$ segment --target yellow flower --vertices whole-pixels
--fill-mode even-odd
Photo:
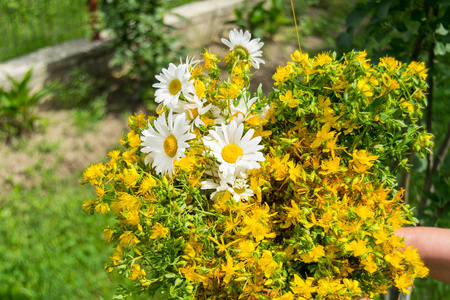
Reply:
[[[235,271],[240,269],[241,268],[241,264],[234,266],[233,259],[231,256],[227,255],[227,263],[226,265],[222,264],[221,267],[222,267],[222,271],[225,272],[225,276],[223,280],[227,285],[231,280],[232,276],[234,275]]]
[[[112,261],[114,265],[118,265],[119,263],[123,258],[123,251],[120,245],[118,246],[117,246],[116,250],[110,258]]]
[[[397,275],[394,281],[395,281],[395,285],[402,293],[409,294],[410,290],[409,289],[412,284],[411,275],[407,273],[405,273],[401,275]]]
[[[328,63],[332,62],[332,58],[330,57],[328,52],[326,52],[318,54],[313,64],[315,66],[313,67],[322,66]]]
[[[127,188],[129,188],[136,185],[137,182],[139,178],[139,175],[135,168],[132,168],[128,169],[124,169],[122,174],[119,174],[125,184]]]
[[[108,203],[100,203],[96,205],[95,210],[97,212],[101,212],[99,213],[104,214],[110,211],[110,209]]]
[[[375,155],[371,155],[369,154],[371,153],[366,150],[358,150],[354,149],[352,157],[354,159],[350,161],[354,163],[353,167],[356,172],[361,173],[365,173],[374,165],[374,161],[379,157]]]
[[[357,207],[355,211],[359,218],[363,221],[364,221],[369,218],[371,218],[374,216],[374,212],[368,207],[364,205],[361,205]]]
[[[345,286],[344,285],[340,283],[340,280],[334,280],[330,278],[319,279],[318,284],[317,293],[320,295],[324,295],[335,294],[341,289]]]
[[[298,105],[298,103],[296,99],[294,98],[291,90],[288,90],[285,95],[280,95],[280,100],[283,102],[288,102],[288,107],[293,108],[297,107]]]
[[[125,213],[124,214],[124,215],[126,219],[126,224],[132,225],[134,226],[138,226],[138,228],[141,232],[142,231],[142,227],[140,225],[139,211],[132,210],[134,211],[129,211]]]
[[[205,116],[201,116],[200,119],[205,125],[203,126],[207,127],[211,125],[215,124],[215,123],[214,119],[209,118]]]
[[[252,217],[246,216],[244,219],[245,227],[241,230],[240,234],[245,235],[249,234],[252,236],[257,240],[255,241],[260,241],[267,237],[268,238],[275,238],[276,234],[272,232],[269,226],[264,224],[260,222],[258,217],[254,215]]]
[[[366,259],[364,259],[361,261],[364,266],[364,269],[370,273],[372,273],[376,272],[378,268],[377,264],[373,261],[372,255],[368,255]]]
[[[140,208],[142,204],[140,200],[136,197],[124,192],[119,192],[119,196],[118,196],[117,200],[113,201],[111,205],[111,207],[116,215],[121,215],[119,214],[123,211],[130,210],[134,210],[138,211]]]
[[[194,282],[203,282],[205,279],[205,277],[195,272],[198,268],[198,266],[194,266],[190,267],[182,267],[177,270],[189,281]]]
[[[214,69],[216,67],[216,63],[220,61],[219,60],[215,54],[213,54],[205,49],[205,52],[203,53],[204,63],[205,68],[209,70],[212,69]]]
[[[393,255],[388,254],[384,256],[385,260],[387,261],[393,266],[398,269],[404,270],[404,266],[402,264],[403,259],[401,256],[393,254]]]
[[[355,256],[359,256],[368,252],[370,250],[366,247],[367,243],[367,242],[363,240],[355,241],[355,240],[350,243],[345,245],[345,251],[353,252],[351,253]]]
[[[414,106],[410,103],[412,102],[402,99],[405,101],[400,102],[400,107],[405,111],[409,113],[414,111]]]
[[[140,114],[135,113],[135,115],[128,118],[128,121],[131,126],[135,126],[139,128],[146,126],[147,122],[144,114],[142,113],[138,113]]]
[[[348,290],[353,292],[354,293],[359,293],[361,292],[361,288],[359,287],[359,283],[357,280],[347,279],[349,278],[344,278],[342,281],[345,286]]]
[[[272,300],[293,300],[295,299],[293,294],[291,292],[287,292],[289,293],[284,294],[280,297],[275,298]],[[301,300],[303,299],[299,299],[298,298],[296,299]]]
[[[369,85],[367,80],[366,78],[364,79],[358,80],[357,85],[358,90],[359,90],[370,100],[373,96],[373,89],[371,85]]]
[[[140,240],[136,237],[132,231],[124,231],[124,232],[119,238],[119,242],[121,246],[127,245],[132,246],[135,244],[140,242]]]
[[[304,213],[292,199],[291,202],[291,207],[282,207],[288,211],[288,214],[286,218],[285,224],[280,227],[284,228],[287,228],[292,225],[296,226],[300,221],[301,217],[305,214]]]
[[[108,157],[110,157],[110,162],[109,164],[111,165],[116,164],[119,159],[121,151],[119,150],[113,150],[108,153]]]
[[[113,233],[114,233],[111,229],[105,228],[104,230],[103,228],[103,233],[105,241],[109,242],[107,243],[111,242],[111,241],[113,237]]]
[[[294,282],[291,282],[291,289],[294,294],[297,295],[303,296],[307,298],[311,298],[312,297],[311,293],[313,293],[317,291],[317,287],[313,286],[314,281],[314,277],[308,277],[304,280],[296,274],[294,274]]]
[[[131,269],[131,273],[129,277],[129,279],[133,280],[140,279],[141,279],[146,276],[146,273],[144,269],[141,269],[140,265],[134,263]]]
[[[266,278],[271,278],[272,275],[275,270],[276,269],[282,266],[281,263],[279,264],[274,261],[271,252],[267,250],[263,250],[263,254],[261,258],[258,261],[258,263],[264,271]]]
[[[291,66],[289,65],[285,65],[287,66],[280,66],[278,67],[276,72],[273,76],[273,78],[275,81],[274,85],[277,86],[278,86],[278,84],[286,81],[293,71]]]
[[[321,167],[324,171],[320,173],[325,174],[333,173],[332,174],[336,173],[339,170],[341,157],[336,157],[328,160],[324,160],[321,165]]]
[[[85,170],[83,174],[84,180],[88,182],[92,185],[100,185],[104,176],[104,172],[106,169],[105,165],[102,163],[98,163],[100,164],[92,165]]]
[[[193,247],[191,242],[190,242],[188,243],[187,243],[184,250],[183,249],[184,256],[182,256],[186,259],[194,258],[196,255],[196,253],[194,247]]]
[[[408,66],[406,72],[406,74],[418,75],[421,79],[426,80],[427,76],[428,69],[426,69],[425,64],[424,62],[416,62],[412,61]]]
[[[384,85],[387,89],[386,93],[387,92],[391,92],[391,91],[396,89],[399,88],[399,84],[397,80],[393,79],[388,75],[387,74],[383,74],[382,77],[382,81]]]
[[[326,123],[335,128],[337,127],[336,121],[341,117],[339,116],[335,116],[335,113],[333,109],[329,108],[324,110],[324,114],[323,117],[319,118],[318,117],[318,121],[322,123]]]
[[[297,50],[292,54],[290,56],[292,61],[301,63],[301,62],[309,60],[309,55],[306,53],[301,52]]]
[[[140,136],[137,134],[132,130],[127,134],[128,145],[132,148],[135,148],[140,146],[141,144]]]
[[[90,199],[83,201],[82,208],[87,212],[92,212],[93,206],[95,203],[96,202],[91,199]]]
[[[336,132],[332,131],[330,133],[330,125],[329,123],[325,123],[322,127],[320,131],[316,133],[316,138],[311,145],[311,146],[313,149],[319,147],[322,143],[322,142],[333,138],[335,133]]]
[[[164,227],[158,221],[152,228],[152,233],[150,237],[152,239],[165,238],[169,231],[169,229]]]
[[[197,97],[202,98],[206,97],[205,96],[205,92],[206,90],[205,83],[204,85],[203,81],[197,80],[195,80],[195,88]]]
[[[124,160],[127,164],[132,165],[136,162],[137,162],[138,158],[136,154],[135,153],[137,149],[138,148],[134,148],[128,151],[123,152],[122,156]]]
[[[373,237],[376,239],[375,242],[377,244],[381,244],[385,242],[388,239],[389,235],[383,228],[382,228],[377,231],[372,233]]]
[[[155,186],[156,185],[156,181],[151,175],[147,175],[141,182],[139,186],[139,194],[144,194],[151,190],[151,188]]]
[[[390,73],[396,73],[401,67],[401,62],[400,62],[395,59],[391,57],[383,57],[385,58],[381,58],[379,63],[378,65],[385,68]]]
[[[367,57],[367,53],[364,49],[364,51],[357,53],[355,57],[355,60],[361,63],[361,66],[365,69],[369,69],[371,66],[368,59],[365,57]]]
[[[252,256],[255,251],[256,247],[259,244],[254,242],[250,240],[245,240],[240,242],[239,243],[239,249],[242,251],[239,253],[239,257],[242,258],[247,258],[252,257]]]
[[[301,258],[303,262],[308,263],[314,262],[318,262],[319,258],[325,255],[324,247],[321,245],[316,246],[314,245],[310,251],[306,253],[301,255]]]

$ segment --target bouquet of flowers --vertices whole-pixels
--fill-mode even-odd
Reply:
[[[392,284],[406,293],[416,277],[425,277],[428,271],[414,248],[407,247],[395,233],[402,225],[416,222],[409,207],[402,202],[402,191],[397,191],[395,176],[398,169],[407,166],[406,156],[413,150],[425,156],[432,136],[417,125],[426,101],[425,96],[427,71],[423,63],[403,64],[387,56],[374,66],[363,52],[351,52],[338,59],[334,54],[324,53],[312,58],[298,50],[292,54],[291,61],[279,67],[273,76],[274,86],[272,93],[250,92],[250,76],[262,63],[262,41],[252,38],[249,32],[232,30],[228,39],[221,39],[230,51],[225,58],[226,70],[220,70],[217,56],[205,50],[200,61],[189,58],[177,65],[171,64],[157,77],[155,100],[159,104],[156,117],[137,114],[129,118],[130,131],[122,136],[121,147],[108,153],[108,161],[89,166],[83,174],[85,182],[96,187],[96,199],[84,201],[83,208],[89,212],[109,213],[117,221],[103,231],[106,239],[115,249],[106,270],[119,272],[134,282],[134,289],[119,289],[119,299],[135,293],[145,293],[156,299],[346,299],[385,292]]]

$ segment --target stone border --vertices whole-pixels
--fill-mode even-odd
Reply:
[[[95,65],[96,73],[108,72],[107,64],[113,53],[112,49],[109,45],[112,38],[103,37],[101,41],[89,41],[85,39],[79,39],[40,49],[34,52],[0,63],[0,86],[7,89],[10,85],[7,75],[20,81],[29,69],[33,68],[33,75],[31,81],[32,90],[37,91],[53,80],[65,75],[75,66],[86,63]],[[234,17],[233,10],[241,4],[255,2],[257,0],[210,0],[208,1],[198,1],[181,6],[174,9],[164,17],[165,23],[175,28],[175,34],[180,35],[180,43],[196,46],[204,45],[223,35],[224,31],[231,28],[224,23]]]

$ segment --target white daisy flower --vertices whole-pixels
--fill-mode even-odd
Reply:
[[[248,186],[246,179],[236,179],[232,184],[232,185],[228,187],[228,191],[230,192],[234,199],[237,203],[241,201],[248,201],[248,198],[253,196],[254,194],[253,190],[249,188],[249,184]]]
[[[187,116],[189,120],[192,125],[198,128],[201,125],[205,125],[205,123],[201,120],[201,116],[208,112],[212,106],[212,104],[207,104],[209,105],[204,106],[206,99],[201,99],[197,96],[195,94],[190,97],[186,100],[190,103],[185,104],[184,107]]]
[[[195,60],[195,57],[190,57],[188,56],[187,55],[185,64],[188,68],[189,73],[193,68],[195,68],[198,63],[200,63],[200,60]],[[183,64],[182,58],[181,60],[180,58],[180,63]]]
[[[225,124],[226,122],[226,121],[223,115],[223,111],[218,107],[213,105],[211,108],[211,111],[213,115],[215,124],[218,125]]]
[[[259,69],[260,63],[265,63],[263,59],[261,59],[262,54],[262,50],[260,50],[264,44],[259,38],[251,39],[251,34],[247,31],[243,32],[242,29],[239,31],[235,29],[230,31],[229,40],[222,38],[221,40],[225,45],[229,47],[230,51],[233,51],[235,55],[239,56],[241,60],[249,61],[254,68]]]
[[[154,122],[154,129],[149,122],[149,128],[142,131],[141,139],[143,148],[140,151],[148,154],[145,159],[145,163],[149,165],[152,161],[152,167],[155,168],[156,173],[159,174],[172,176],[174,171],[174,160],[178,160],[185,156],[185,151],[189,146],[187,141],[196,137],[194,133],[189,133],[190,127],[187,122],[185,114],[174,115],[170,112],[166,120],[165,113],[161,114]]]
[[[242,96],[239,101],[238,106],[231,105],[230,107],[231,115],[231,119],[234,120],[238,121],[238,123],[241,123],[245,121],[249,117],[250,111],[250,110],[253,105],[258,99],[258,97],[254,97],[250,99],[245,90],[242,92]]]
[[[222,124],[222,126],[209,131],[209,135],[203,138],[204,143],[211,151],[220,164],[219,167],[219,171],[226,177],[236,172],[237,168],[242,167],[246,169],[256,169],[260,168],[259,161],[264,161],[264,155],[259,150],[263,149],[263,146],[259,144],[261,137],[252,138],[254,131],[253,129],[248,130],[246,134],[243,137],[244,126],[242,123],[238,125],[236,121],[229,124]]]
[[[159,83],[152,84],[155,89],[156,87],[155,96],[155,101],[158,103],[163,103],[163,105],[168,107],[171,109],[177,106],[181,93],[186,97],[189,93],[195,93],[194,85],[194,81],[190,79],[191,77],[190,70],[190,66],[186,64],[180,64],[178,67],[171,63],[168,69],[163,68],[162,73],[155,76]]]
[[[216,190],[210,196],[212,200],[215,200],[216,196],[223,193],[228,190],[233,197],[233,198],[237,203],[240,201],[248,201],[248,198],[254,195],[253,189],[252,191],[247,183],[247,175],[239,171],[234,175],[230,174],[229,176],[225,177],[221,176],[219,184],[215,182],[208,180],[202,182],[202,189],[212,189]]]

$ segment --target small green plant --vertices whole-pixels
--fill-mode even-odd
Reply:
[[[284,15],[284,0],[271,0],[270,4],[266,4],[267,0],[263,0],[251,6],[246,3],[242,6],[234,10],[234,13],[236,18],[228,23],[234,24],[253,33],[254,37],[269,39],[283,26],[289,23],[287,18]]]
[[[111,30],[116,35],[115,46],[115,56],[113,60],[113,64],[126,70],[125,75],[132,79],[137,79],[140,83],[137,93],[140,97],[147,93],[151,84],[155,81],[155,77],[163,67],[169,64],[173,59],[181,54],[175,43],[176,39],[171,32],[171,28],[163,23],[163,18],[165,9],[161,0],[147,0],[143,1],[129,0],[107,0],[102,3],[101,9],[104,17],[105,27]]]
[[[52,84],[33,94],[31,92],[29,85],[32,73],[32,69],[30,69],[20,81],[19,81],[8,75],[8,79],[12,87],[8,90],[0,88],[0,139],[6,139],[7,141],[12,137],[28,133],[34,130],[38,119],[35,113],[35,109],[38,102],[42,97],[50,95],[52,93],[54,85]]]

